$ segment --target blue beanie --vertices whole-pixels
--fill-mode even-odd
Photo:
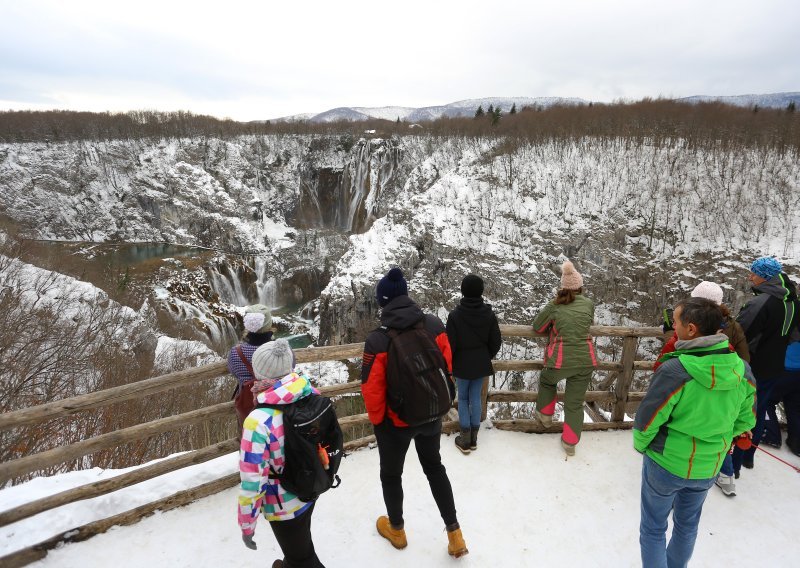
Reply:
[[[766,280],[770,280],[781,272],[782,266],[780,262],[773,257],[764,256],[753,261],[750,267],[750,271],[760,277]]]
[[[390,270],[379,282],[376,287],[376,298],[380,306],[383,307],[396,297],[407,295],[408,293],[407,283],[400,268],[395,267]]]

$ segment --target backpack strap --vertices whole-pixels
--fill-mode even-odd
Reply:
[[[236,346],[236,350],[242,362],[246,367],[252,378],[255,379],[255,376],[251,362],[247,359],[241,347],[241,343]]]

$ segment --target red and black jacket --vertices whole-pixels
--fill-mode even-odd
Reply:
[[[388,351],[390,339],[386,332],[389,329],[407,329],[423,319],[426,331],[430,334],[441,351],[447,364],[448,371],[452,372],[452,355],[444,324],[434,315],[424,314],[418,305],[408,296],[399,296],[383,307],[381,315],[381,327],[374,330],[367,336],[362,360],[361,387],[362,394],[371,423],[375,425],[381,424],[388,416],[394,425],[400,427],[408,427],[387,404],[386,395],[386,371]]]

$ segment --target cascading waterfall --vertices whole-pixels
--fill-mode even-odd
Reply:
[[[297,221],[300,226],[332,228],[349,232],[362,232],[367,230],[378,213],[382,195],[394,175],[401,158],[401,150],[395,141],[379,139],[361,139],[352,148],[348,159],[340,169],[329,164],[321,167],[312,161],[299,165],[300,200],[297,209]]]
[[[277,278],[268,274],[267,269],[268,265],[265,258],[259,257],[254,258],[255,271],[257,278],[256,285],[258,292],[258,302],[267,306],[274,307],[277,305],[277,293],[278,285]]]
[[[336,226],[347,231],[364,231],[371,225],[370,219],[376,213],[379,199],[386,185],[392,177],[399,158],[399,149],[390,142],[380,139],[361,140],[356,146],[353,157],[345,170],[341,184],[338,189],[341,208],[337,210]]]
[[[238,339],[237,331],[233,324],[228,318],[206,311],[200,309],[194,305],[179,298],[173,296],[170,300],[171,312],[178,320],[195,320],[200,324],[200,328],[207,334],[213,345],[226,345],[235,343]]]

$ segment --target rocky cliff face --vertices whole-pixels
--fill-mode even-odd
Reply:
[[[210,334],[229,339],[237,334],[228,308],[258,301],[313,317],[312,331],[322,344],[360,341],[378,322],[373,286],[391,265],[405,270],[412,294],[422,306],[444,317],[459,299],[459,282],[468,271],[483,275],[487,284],[486,296],[504,323],[528,323],[557,288],[561,261],[569,256],[584,274],[587,293],[598,302],[598,322],[656,324],[661,307],[686,294],[700,279],[716,279],[727,291],[726,301],[735,309],[748,291],[742,276],[751,257],[773,253],[786,261],[791,273],[800,255],[800,205],[793,197],[800,187],[800,165],[795,155],[759,148],[688,148],[679,139],[655,145],[627,140],[555,140],[534,145],[518,140],[420,136],[388,140],[278,135],[219,140],[121,141],[112,143],[0,144],[0,207],[39,238],[101,241],[166,241],[208,246],[227,253],[192,274],[209,292],[181,296],[180,317],[197,318]]]

